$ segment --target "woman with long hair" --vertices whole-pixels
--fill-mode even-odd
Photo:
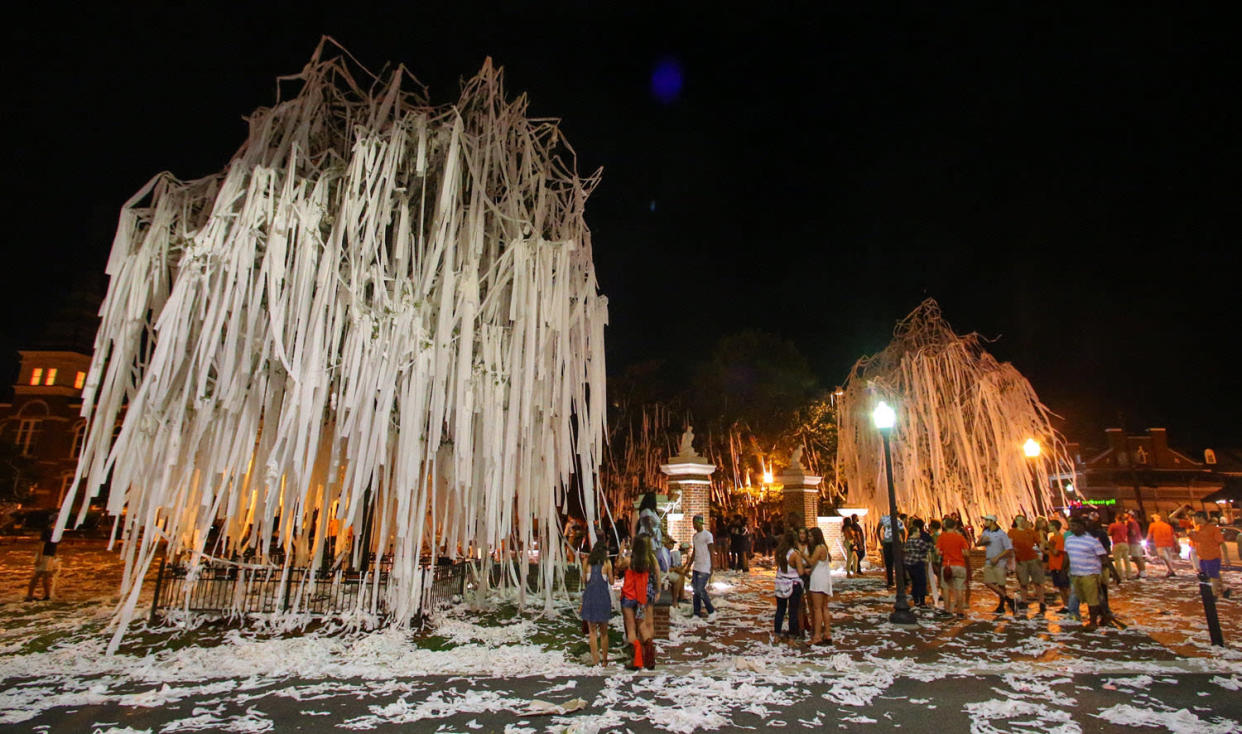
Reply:
[[[811,634],[810,645],[831,644],[831,630],[828,606],[828,600],[832,592],[831,570],[830,568],[831,556],[822,531],[818,526],[809,530],[811,551],[806,565],[810,567],[810,581],[808,587],[811,611]]]
[[[850,518],[849,523],[849,532],[852,538],[852,551],[851,556],[847,561],[847,570],[852,568],[854,574],[861,575],[861,561],[866,555],[865,533],[863,530],[857,514],[853,514]]]
[[[790,635],[795,637],[799,635],[798,617],[803,591],[801,575],[803,570],[803,558],[797,550],[797,535],[795,530],[789,529],[782,537],[776,552],[777,562],[777,570],[775,578],[776,613],[774,621],[774,630],[776,635],[786,640]],[[782,632],[783,621],[787,612],[789,617],[788,632]]]
[[[611,597],[608,580],[612,575],[612,568],[608,556],[608,543],[601,538],[596,543],[583,564],[582,577],[588,579],[584,588],[581,609],[581,617],[584,623],[590,647],[593,665],[606,666],[608,661],[608,626],[611,615]]]
[[[658,537],[660,531],[659,526],[660,521],[656,493],[653,491],[648,491],[643,494],[639,504],[638,513],[632,517],[631,535],[637,535],[641,530],[642,522],[644,518],[650,518],[656,529],[656,534]]]
[[[650,536],[639,535],[634,538],[630,560],[624,574],[621,601],[626,637],[634,649],[633,663],[626,665],[627,669],[654,668],[654,621],[653,617],[654,589],[659,588],[659,568],[652,549]]]
[[[809,587],[811,566],[808,562],[811,546],[807,527],[798,527],[797,532],[797,543],[796,548],[803,562],[803,566],[800,577],[802,581],[803,593],[801,603],[798,608],[799,618],[799,629],[805,631],[811,628],[811,611],[807,591]]]

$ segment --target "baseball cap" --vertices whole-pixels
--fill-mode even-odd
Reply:
[[[996,516],[991,514],[982,515],[982,519],[994,522],[998,521],[997,520]]]

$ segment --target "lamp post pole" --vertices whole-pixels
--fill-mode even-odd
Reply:
[[[890,536],[893,547],[892,552],[896,575],[896,597],[893,611],[889,617],[889,621],[894,624],[913,625],[917,623],[907,601],[905,590],[904,549],[898,533],[898,521],[890,442],[890,435],[892,428],[880,428],[883,443],[889,503]]]

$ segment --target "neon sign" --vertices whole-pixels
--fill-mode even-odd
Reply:
[[[1117,504],[1117,500],[1114,498],[1108,498],[1104,499],[1085,499],[1081,501],[1071,501],[1066,507],[1082,507],[1087,505],[1094,506],[1113,506]]]

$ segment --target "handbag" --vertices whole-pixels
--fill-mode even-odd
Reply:
[[[775,597],[782,599],[787,599],[791,597],[794,588],[794,584],[799,581],[797,578],[778,575],[775,578]]]

